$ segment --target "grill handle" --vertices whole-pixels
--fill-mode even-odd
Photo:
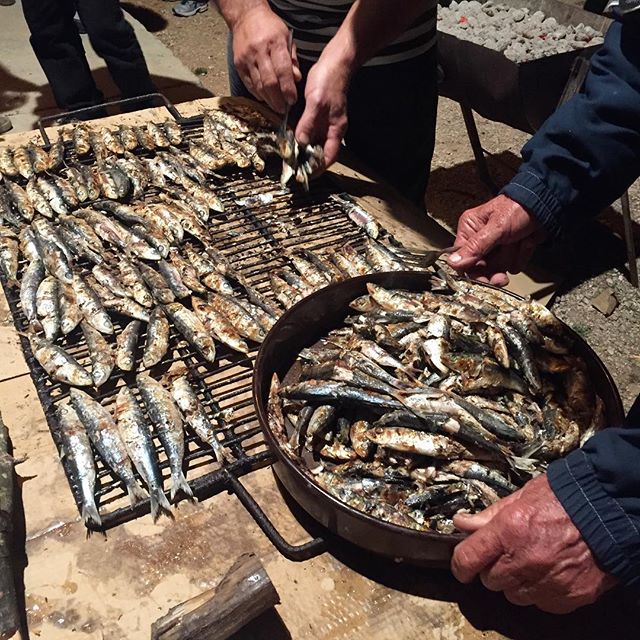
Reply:
[[[326,541],[321,538],[316,538],[298,546],[289,544],[276,529],[264,512],[254,499],[235,476],[228,474],[229,490],[233,492],[261,529],[266,536],[281,554],[291,561],[305,561],[326,551]]]
[[[152,100],[158,103],[158,106],[165,106],[173,118],[178,122],[182,122],[184,118],[169,99],[163,94],[158,92],[134,97],[111,101],[100,104],[60,113],[44,117],[39,119],[37,125],[43,140],[45,148],[49,148],[51,143],[45,129],[49,124],[59,119],[88,114],[98,109],[102,109],[115,106],[127,106]]]

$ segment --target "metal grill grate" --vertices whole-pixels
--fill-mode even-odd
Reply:
[[[349,243],[360,250],[366,237],[329,196],[337,191],[326,176],[316,180],[310,193],[282,191],[278,179],[279,167],[272,164],[262,176],[249,170],[224,172],[209,182],[224,203],[226,212],[210,219],[209,230],[212,242],[249,283],[275,303],[268,279],[270,272],[287,264],[286,249],[298,247],[320,250]],[[256,347],[246,356],[216,342],[218,357],[215,365],[208,364],[177,332],[172,325],[170,351],[152,373],[157,380],[177,361],[186,365],[188,378],[209,414],[227,410],[229,414],[221,431],[221,442],[233,451],[236,461],[222,468],[216,463],[210,450],[187,427],[185,431],[185,474],[195,496],[204,499],[225,489],[235,492],[276,546],[291,558],[299,548],[298,560],[312,554],[313,542],[298,548],[289,547],[278,535],[259,508],[242,487],[237,478],[274,460],[263,439],[253,407],[251,391],[253,365],[257,351]],[[133,507],[128,504],[123,484],[104,463],[98,453],[94,451],[98,482],[96,496],[105,530],[149,512],[150,506],[148,499]],[[57,447],[61,451],[61,437],[55,411],[57,404],[68,396],[68,386],[51,380],[36,361],[26,338],[21,336],[22,347],[51,432]],[[117,391],[125,382],[139,398],[135,383],[135,373],[126,373],[115,368],[109,382],[91,395],[112,411]],[[87,347],[81,332],[77,329],[58,343],[85,366],[90,363]],[[2,275],[2,283],[17,330],[23,332],[28,328],[19,302],[18,289],[11,289]],[[180,119],[186,139],[199,139],[202,135],[202,119]],[[63,464],[79,511],[82,503],[77,481],[70,465],[63,459]],[[158,438],[153,437],[164,481],[169,477],[168,462]],[[111,313],[116,337],[128,322],[126,318]],[[264,201],[248,206],[242,199],[262,194]],[[78,162],[71,148],[66,148],[66,158]],[[78,262],[82,274],[88,273],[89,265]],[[151,201],[156,194],[152,188],[144,198]],[[139,349],[135,369],[140,367],[141,354]],[[82,163],[91,164],[92,158],[83,158]],[[21,261],[19,279],[26,264]],[[145,334],[143,330],[139,343],[144,344]]]

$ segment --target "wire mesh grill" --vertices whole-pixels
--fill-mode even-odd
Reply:
[[[279,183],[278,167],[273,162],[262,175],[248,170],[229,171],[211,179],[209,184],[224,203],[225,212],[211,218],[208,229],[212,243],[244,278],[278,307],[269,284],[269,272],[287,265],[286,250],[299,247],[317,250],[349,244],[361,250],[366,236],[329,196],[338,191],[327,177],[314,181],[311,193],[283,190]],[[212,451],[186,426],[184,464],[185,474],[196,498],[203,499],[228,488],[231,480],[271,463],[273,458],[264,441],[253,406],[251,391],[253,365],[257,352],[257,345],[246,356],[216,342],[217,357],[215,366],[208,363],[181,336],[172,325],[170,348],[160,364],[153,368],[152,375],[158,380],[178,361],[186,367],[186,375],[210,417],[221,412],[226,416],[218,433],[221,444],[230,448],[236,461],[221,468],[212,455]],[[102,517],[102,529],[108,529],[149,512],[149,499],[130,507],[122,483],[94,450],[97,475],[96,500]],[[61,435],[55,411],[58,404],[68,397],[69,386],[50,379],[35,359],[27,339],[21,335],[22,347],[55,444],[62,451]],[[141,350],[139,346],[134,371],[127,373],[115,368],[108,382],[91,394],[113,413],[116,393],[126,383],[139,399],[135,381],[135,371],[141,368]],[[90,365],[90,357],[82,332],[78,329],[56,342],[84,366]],[[20,305],[18,289],[9,287],[3,275],[2,283],[16,328],[21,332],[27,331],[28,324]],[[180,121],[186,141],[202,138],[202,118]],[[63,457],[62,461],[75,500],[80,511],[82,503],[78,481],[68,460]],[[165,488],[169,477],[169,465],[158,438],[153,436]],[[130,320],[110,311],[116,338]],[[65,145],[65,158],[77,163],[92,164],[93,157],[77,158],[72,148]],[[85,275],[91,266],[80,261],[76,267]],[[144,197],[152,201],[158,193],[152,188]],[[146,328],[141,331],[139,345],[144,344]],[[19,282],[27,262],[21,260]]]

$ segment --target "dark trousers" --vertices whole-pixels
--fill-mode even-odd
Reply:
[[[353,76],[348,94],[348,130],[345,137],[345,145],[360,160],[420,207],[424,209],[424,196],[434,149],[437,108],[437,60],[435,47],[428,52],[411,60],[383,66],[363,67]],[[242,82],[232,62],[231,38],[229,39],[228,54],[229,77],[231,94],[236,96],[252,97]],[[312,63],[300,60],[303,80],[298,87],[299,101],[291,113],[293,119],[300,116],[304,108],[304,82]]]
[[[90,70],[80,36],[73,20],[76,8],[85,27],[92,46],[98,55],[103,58],[115,83],[125,98],[138,96],[157,91],[149,75],[145,59],[132,27],[126,21],[118,0],[23,0],[23,10],[31,35],[30,42],[50,85],[58,107],[64,110],[71,110],[103,103],[105,98],[96,85]]]

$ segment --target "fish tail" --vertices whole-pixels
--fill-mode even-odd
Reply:
[[[216,439],[210,443],[217,461],[222,464],[227,463],[231,463],[235,461],[235,459],[231,451],[228,447],[222,446]]]
[[[164,493],[162,487],[157,486],[151,488],[149,493],[150,497],[150,504],[151,514],[154,522],[156,521],[161,513],[165,513],[169,517],[173,519],[173,515],[171,511],[171,506]]]
[[[181,489],[185,495],[190,498],[193,498],[193,493],[182,471],[178,471],[177,473],[172,473],[172,484],[170,493],[170,497],[173,502],[176,495]]]
[[[94,500],[88,500],[83,503],[81,514],[84,523],[88,530],[90,524],[100,527],[102,526],[102,522],[96,505]]]
[[[129,499],[132,505],[134,505],[141,501],[147,499],[147,494],[133,479],[127,483],[127,491]]]

